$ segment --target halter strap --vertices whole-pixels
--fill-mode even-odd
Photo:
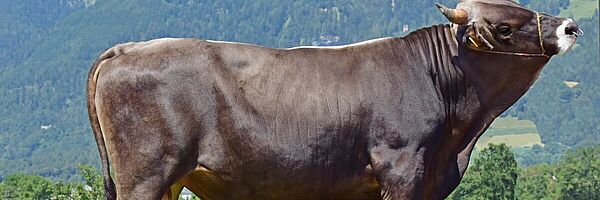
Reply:
[[[543,42],[542,30],[541,17],[539,13],[540,12],[536,12],[537,23],[538,35],[540,46],[542,52],[540,53],[530,53],[510,52],[499,51],[487,50],[483,50],[472,48],[471,49],[482,52],[489,53],[505,55],[519,56],[530,57],[541,57],[550,58],[550,56],[546,55],[546,51]],[[473,40],[470,38],[469,38],[469,39]]]
[[[542,53],[540,54],[545,55],[546,51],[543,43],[542,30],[541,16],[540,16],[539,12],[536,11],[537,24],[538,30],[539,39],[540,45],[542,52]]]

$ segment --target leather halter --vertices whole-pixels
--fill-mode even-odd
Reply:
[[[546,51],[543,42],[542,30],[541,17],[539,13],[540,12],[536,12],[537,24],[538,33],[540,46],[541,50],[541,53],[531,53],[511,52],[499,51],[487,50],[483,50],[479,49],[471,48],[470,49],[477,51],[488,53],[517,56],[532,57],[544,57],[549,59],[551,57],[547,55],[546,56]],[[472,37],[468,39],[472,40]]]

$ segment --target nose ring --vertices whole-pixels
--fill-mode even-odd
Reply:
[[[578,28],[576,32],[573,34],[576,36],[583,36],[584,34],[583,30],[582,30]]]

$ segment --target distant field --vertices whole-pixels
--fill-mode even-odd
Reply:
[[[541,139],[538,133],[535,125],[532,121],[526,120],[519,120],[510,116],[505,118],[499,118],[494,121],[490,127],[481,137],[476,145],[476,149],[481,149],[485,147],[490,143],[499,144],[504,143],[511,147],[530,147],[536,144],[543,146]]]
[[[537,134],[537,130],[535,125],[532,121],[526,120],[520,120],[516,118],[512,117],[505,117],[503,118],[498,118],[491,124],[490,128],[486,131],[485,135],[490,136],[504,135],[515,134],[528,134],[530,133]]]
[[[599,9],[599,0],[571,0],[569,8],[566,9],[561,11],[560,16],[565,17],[573,17],[576,19],[584,18],[592,16],[594,14],[595,10]]]
[[[540,136],[536,133],[537,134],[530,134],[508,135],[495,136],[491,137],[486,139],[488,140],[481,140],[476,144],[476,148],[480,149],[485,148],[489,143],[498,144],[504,143],[508,146],[513,147],[530,147],[536,144],[543,146]]]

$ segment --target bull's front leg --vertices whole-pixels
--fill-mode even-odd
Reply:
[[[383,143],[370,148],[370,157],[375,176],[381,187],[381,196],[386,200],[422,199],[424,199],[423,188],[425,168],[424,165],[424,153],[425,149],[421,147],[416,147],[404,146],[400,147],[393,145]]]

